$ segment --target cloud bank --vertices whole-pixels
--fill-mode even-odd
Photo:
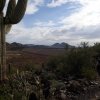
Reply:
[[[84,41],[89,41],[91,44],[95,42],[100,42],[100,17],[100,0],[52,0],[51,2],[46,5],[49,8],[53,8],[61,6],[70,2],[71,2],[73,6],[75,2],[76,3],[77,3],[81,5],[81,6],[78,10],[74,12],[69,15],[65,16],[63,16],[63,13],[61,18],[60,19],[59,17],[57,22],[55,22],[51,20],[45,21],[47,22],[38,21],[35,23],[34,23],[33,27],[27,28],[22,24],[17,25],[13,27],[13,29],[7,37],[7,41],[11,42],[16,41],[23,43],[29,43],[46,44],[51,44],[55,42],[63,42],[61,41],[67,42],[71,44],[77,45],[79,42]],[[37,7],[44,4],[44,1],[42,0],[30,0],[29,5],[27,6],[31,5],[28,9],[26,13],[26,14],[30,14],[35,13],[39,8]],[[33,10],[32,8],[36,7],[37,8]],[[66,12],[67,14],[67,11]]]

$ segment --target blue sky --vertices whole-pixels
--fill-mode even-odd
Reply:
[[[80,43],[81,42],[87,41],[91,43],[89,44],[93,44],[95,42],[100,42],[100,0],[29,0],[28,3],[26,13],[22,21],[18,24],[13,26],[11,30],[7,36],[6,35],[7,42],[17,42],[25,44],[45,44],[47,45],[52,44],[58,42],[66,42],[70,44],[76,45]]]

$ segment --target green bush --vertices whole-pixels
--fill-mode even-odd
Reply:
[[[94,69],[95,63],[95,61],[93,57],[95,53],[94,54],[95,50],[91,47],[88,47],[88,45],[85,46],[72,49],[68,50],[70,51],[67,50],[65,55],[54,57],[51,59],[49,61],[47,65],[48,68],[52,70],[53,70],[53,71],[56,75],[57,77],[62,76],[62,77],[65,76],[69,75],[72,76],[87,77],[85,78],[91,79],[95,78],[95,73],[96,73]],[[87,66],[89,67],[86,67]]]
[[[96,77],[96,73],[95,69],[94,69],[90,67],[89,68],[87,67],[85,68],[83,68],[82,72],[83,76],[90,80],[94,80]]]

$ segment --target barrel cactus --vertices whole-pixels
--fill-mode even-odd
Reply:
[[[6,79],[7,78],[6,71],[6,67],[7,69],[6,64],[6,48],[5,35],[10,31],[11,27],[13,24],[18,24],[16,23],[20,22],[23,17],[24,16],[27,4],[27,1],[29,0],[18,0],[16,3],[16,0],[9,0],[8,2],[6,14],[4,16],[4,13],[3,13],[5,5],[7,0],[0,0],[0,79],[1,81]]]

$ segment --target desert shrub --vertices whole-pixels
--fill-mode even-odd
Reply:
[[[35,65],[31,64],[27,64],[25,65],[23,70],[26,71],[31,71],[35,70]]]
[[[0,96],[0,100],[11,100],[11,96],[10,98],[9,95],[3,95],[5,96]]]
[[[84,66],[92,66],[91,57],[91,53],[88,52],[88,49],[75,49],[77,50],[70,51],[68,55],[66,57],[66,61],[67,59],[66,64],[68,67],[67,67],[69,71],[69,74],[74,75],[81,75],[82,72],[81,71]]]
[[[49,58],[47,64],[47,70],[49,70],[54,71],[57,67],[57,66],[61,61],[61,56],[53,56]]]
[[[82,71],[83,76],[90,80],[94,80],[96,77],[96,72],[94,68],[90,67],[85,67],[87,68],[83,68]]]
[[[95,43],[93,47],[93,48],[96,53],[100,53],[100,43]]]
[[[87,46],[87,43],[86,46],[81,47],[77,48],[71,49],[68,51],[67,49],[67,53],[65,55],[54,57],[53,58],[49,60],[48,65],[49,65],[49,69],[52,68],[50,69],[55,71],[54,72],[58,78],[59,76],[62,77],[66,77],[67,75],[80,77],[85,77],[89,79],[93,79],[94,76],[95,78],[95,72],[94,68],[95,64],[94,64],[95,62],[93,57],[95,53],[94,54],[93,48]]]

